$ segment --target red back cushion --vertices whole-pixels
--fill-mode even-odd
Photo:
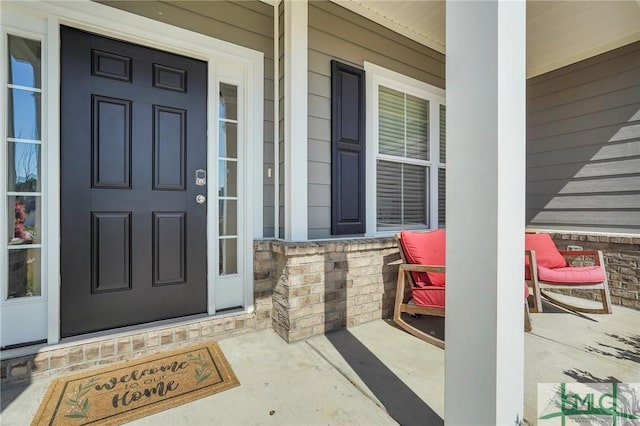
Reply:
[[[417,264],[441,266],[445,266],[445,231],[441,229],[429,232],[401,231],[401,238],[402,249],[408,263]],[[412,276],[417,286],[425,286],[430,285],[441,286],[445,286],[445,274],[433,272],[423,273],[412,272]]]
[[[564,258],[558,251],[550,235],[545,233],[541,233],[539,234],[525,234],[525,250],[530,250],[535,251],[538,266],[549,268],[555,268],[568,266]],[[525,256],[525,265],[528,269],[529,263],[528,256]]]

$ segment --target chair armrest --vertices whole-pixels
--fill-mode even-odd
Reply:
[[[445,266],[432,265],[410,264],[405,263],[400,265],[400,270],[410,272],[436,272],[445,273]]]
[[[399,265],[398,275],[397,296],[396,303],[400,303],[398,301],[404,291],[405,283],[407,276],[409,279],[410,287],[415,287],[415,283],[411,277],[411,272],[434,272],[445,273],[445,267],[446,266],[413,264],[404,263]]]
[[[598,250],[582,250],[578,251],[568,250],[557,250],[565,259],[571,259],[579,257],[590,257],[594,259],[595,265],[604,265],[604,260],[602,252]]]
[[[572,257],[589,256],[593,256],[597,257],[599,255],[600,251],[592,250],[579,250],[581,251],[573,250],[558,250],[559,253],[565,257]]]

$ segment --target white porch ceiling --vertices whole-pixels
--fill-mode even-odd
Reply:
[[[605,52],[632,42],[640,40],[640,0],[562,1],[549,1],[527,0],[527,76],[532,77]],[[445,54],[445,18],[446,2],[441,0],[331,0],[344,7],[440,52]]]

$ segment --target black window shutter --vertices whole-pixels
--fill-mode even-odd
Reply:
[[[331,116],[332,138],[331,142],[332,156],[332,234],[337,235],[365,233],[365,89],[364,70],[333,60],[332,64],[331,85],[332,96],[331,105]]]

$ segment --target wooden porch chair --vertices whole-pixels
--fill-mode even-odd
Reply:
[[[427,342],[444,349],[445,344],[443,340],[422,331],[411,325],[401,317],[403,313],[412,314],[428,315],[445,317],[445,230],[436,230],[428,232],[403,231],[396,235],[402,261],[399,266],[393,320],[400,327],[411,334]],[[528,289],[525,285],[524,320],[524,331],[531,331],[531,323],[527,301]]]
[[[550,235],[545,233],[526,233],[525,238],[525,282],[533,290],[533,303],[532,312],[543,312],[541,296],[562,308],[585,313],[612,313],[611,299],[602,251],[576,251],[558,250]],[[600,291],[602,308],[588,308],[567,303],[552,296],[546,289],[595,289]],[[578,257],[586,257],[591,259],[593,266],[572,266],[570,261]]]

